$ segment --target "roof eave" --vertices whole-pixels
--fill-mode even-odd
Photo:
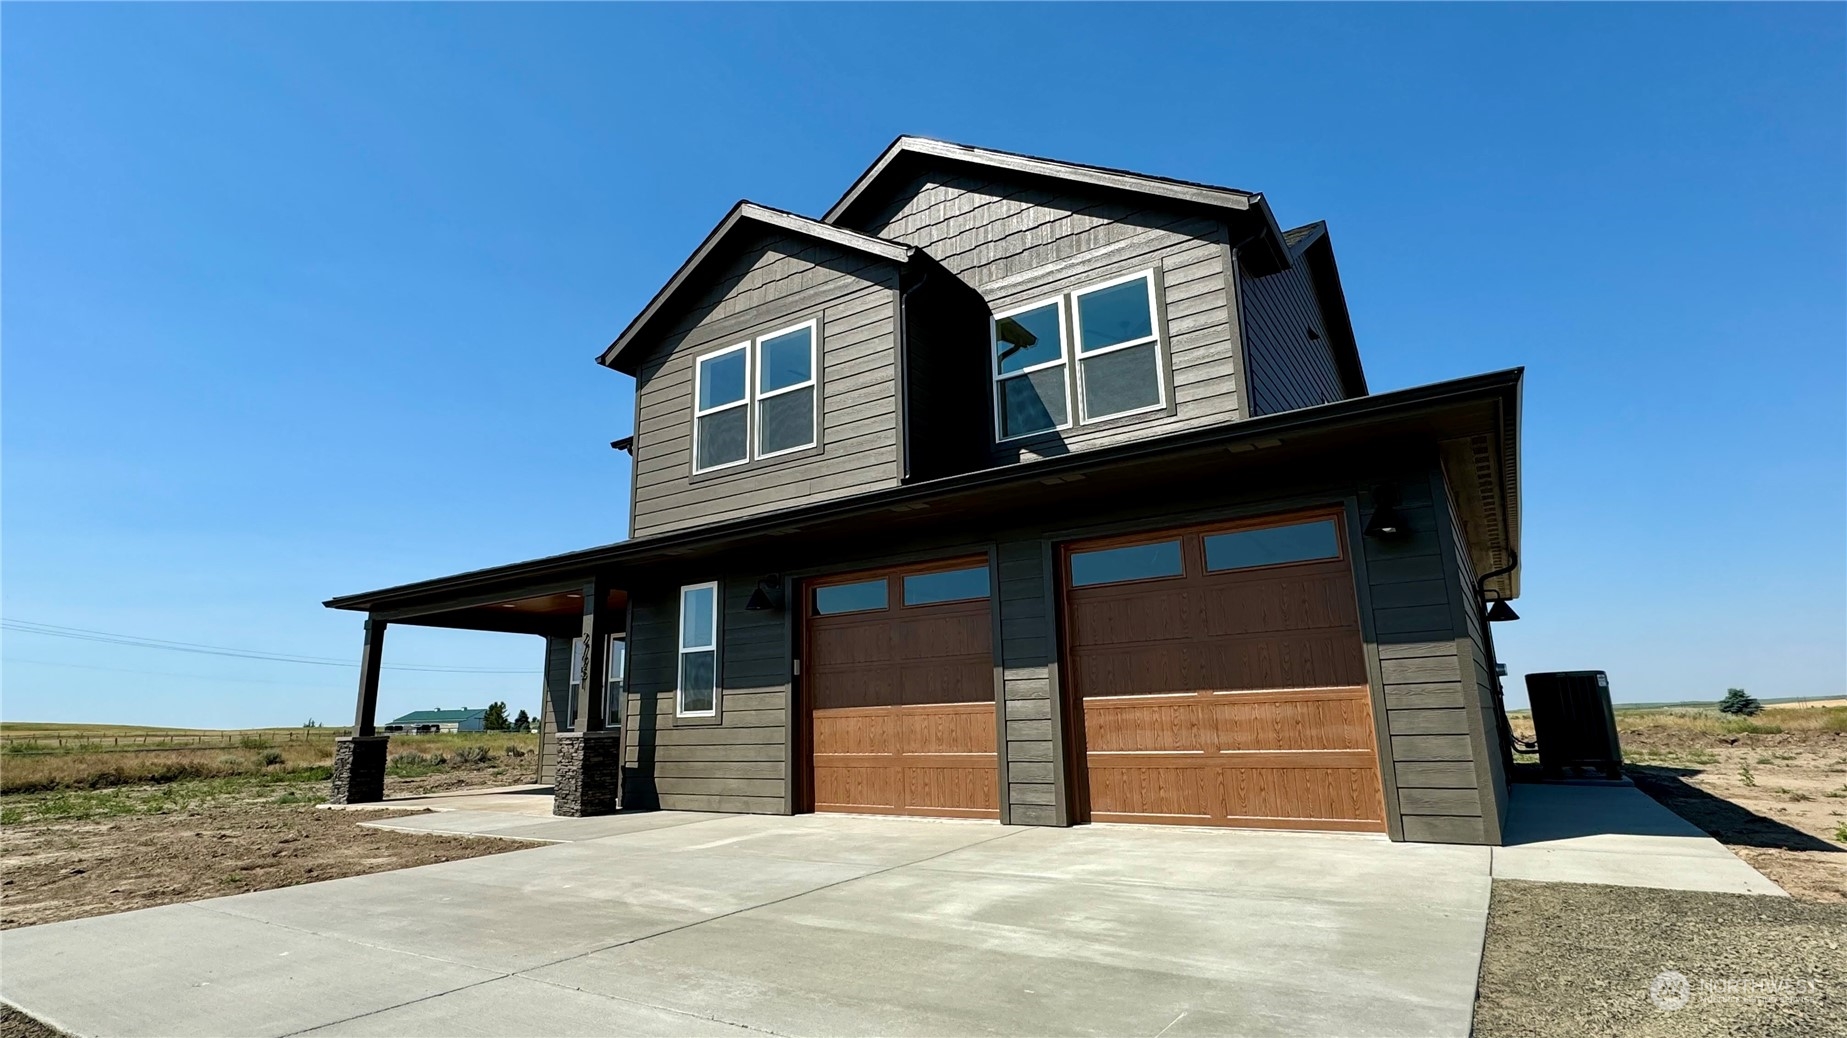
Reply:
[[[520,583],[522,587],[619,564],[654,561],[670,552],[675,554],[776,529],[882,511],[913,500],[972,490],[1012,480],[1041,480],[1062,472],[1175,451],[1216,448],[1240,442],[1373,422],[1383,422],[1435,406],[1478,398],[1510,400],[1509,416],[1501,435],[1507,464],[1517,466],[1519,406],[1522,367],[1289,411],[1086,451],[895,487],[887,490],[556,555],[330,599],[322,603],[329,608],[364,611],[394,608],[437,597]],[[1509,544],[1518,549],[1518,473],[1503,473],[1510,521]]]
[[[1263,235],[1281,265],[1288,266],[1288,254],[1282,243],[1281,230],[1261,193],[1179,180],[1106,167],[1081,164],[983,148],[924,137],[900,136],[862,173],[822,218],[824,222],[838,225],[897,162],[911,156],[964,163],[1026,175],[1080,183],[1107,190],[1157,196],[1176,202],[1221,211],[1256,211],[1263,224]]]
[[[916,251],[914,247],[824,223],[742,199],[735,204],[643,309],[597,358],[598,364],[633,375],[632,365],[623,363],[623,355],[642,338],[655,319],[668,310],[674,298],[696,279],[701,266],[718,250],[728,236],[743,223],[748,222],[827,242],[842,248],[867,254],[901,265],[907,263]]]

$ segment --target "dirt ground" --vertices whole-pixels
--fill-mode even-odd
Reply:
[[[1618,728],[1630,777],[1642,790],[1713,835],[1744,860],[1798,898],[1831,903],[1847,903],[1847,733],[1814,724],[1826,707],[1771,708],[1746,722],[1735,722],[1732,727],[1783,728],[1779,731],[1734,731],[1676,711],[1618,712]],[[1530,723],[1513,717],[1515,731],[1530,735]]]
[[[319,810],[313,805],[326,797],[326,783],[239,785],[217,781],[192,792],[182,782],[163,787],[128,787],[91,794],[76,817],[43,817],[6,824],[0,831],[0,930],[517,850],[530,845],[508,840],[427,836],[365,828],[359,823],[409,812],[351,812]],[[520,780],[490,766],[388,781],[387,796],[512,784]],[[13,811],[26,814],[56,795],[5,797]]]
[[[1498,881],[1494,884],[1474,1027],[1476,1038],[1528,1038],[1535,1035],[1676,1038],[1711,1035],[1786,1036],[1800,1038],[1847,1034],[1847,905],[1813,903],[1796,899],[1591,885]],[[1679,1008],[1665,1008],[1650,999],[1651,985],[1667,970],[1686,977],[1689,1000]],[[1662,996],[1674,994],[1664,982]]]
[[[62,1038],[64,1033],[8,1006],[0,1003],[0,1038]]]

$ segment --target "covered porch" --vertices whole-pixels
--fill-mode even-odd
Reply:
[[[391,736],[378,730],[377,703],[388,633],[394,626],[405,625],[539,636],[547,641],[544,698],[536,720],[541,735],[541,771],[548,767],[557,795],[551,799],[551,813],[566,816],[608,814],[620,810],[623,754],[619,694],[611,695],[611,684],[621,682],[623,641],[628,628],[628,594],[605,574],[591,574],[458,592],[412,586],[387,592],[329,600],[328,607],[364,612],[361,660],[352,735],[337,738],[329,803],[342,805],[382,802]]]

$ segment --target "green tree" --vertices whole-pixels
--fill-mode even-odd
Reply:
[[[492,703],[486,710],[483,725],[484,729],[490,731],[507,731],[512,728],[507,716],[505,703],[497,701]]]
[[[530,732],[532,728],[532,722],[526,710],[521,709],[514,718],[513,723],[513,730],[519,732]]]
[[[1729,688],[1726,695],[1717,708],[1724,714],[1741,716],[1752,716],[1758,714],[1762,708],[1761,703],[1741,688]]]

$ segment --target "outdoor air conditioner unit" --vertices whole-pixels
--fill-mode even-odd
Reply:
[[[1622,778],[1622,757],[1607,677],[1604,671],[1528,673],[1526,681],[1543,776],[1548,779],[1576,778],[1582,770],[1592,770],[1611,780]]]

